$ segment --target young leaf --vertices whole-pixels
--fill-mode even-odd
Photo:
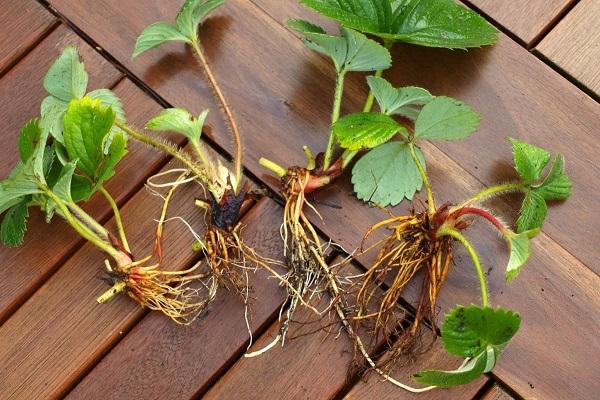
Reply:
[[[48,132],[60,143],[64,142],[63,136],[64,124],[63,125],[64,115],[68,107],[68,102],[59,99],[53,96],[48,96],[41,102],[41,114],[40,127],[43,131]]]
[[[480,116],[476,113],[467,105],[457,100],[447,97],[437,97],[426,104],[418,116],[415,125],[415,137],[420,139],[437,140],[459,140],[467,137],[478,129],[480,121]]]
[[[48,93],[60,100],[67,102],[74,98],[80,98],[84,96],[86,92],[88,81],[88,75],[75,47],[69,46],[63,50],[61,54],[55,61],[50,68],[44,79],[44,87]]]
[[[180,10],[176,18],[177,26],[180,32],[192,41],[196,40],[198,27],[211,12],[225,3],[225,0],[186,0],[186,1]]]
[[[126,136],[122,133],[116,133],[113,137],[100,167],[97,172],[96,179],[97,185],[108,180],[114,176],[116,167],[120,160],[124,158],[128,152],[127,147],[127,141]]]
[[[547,206],[543,197],[531,189],[526,194],[522,203],[517,222],[517,232],[521,233],[533,229],[542,227],[547,214]]]
[[[377,204],[383,207],[397,205],[405,198],[411,200],[417,191],[421,189],[423,182],[420,174],[412,158],[410,150],[407,144],[403,142],[393,141],[377,147],[369,152],[356,163],[352,171],[352,181],[354,189],[359,199]],[[421,150],[417,148],[416,150],[422,164],[425,165],[425,160]]]
[[[39,127],[39,120],[35,118],[28,121],[25,125],[20,131],[18,143],[20,158],[23,163],[27,162],[33,154],[41,135],[41,131]]]
[[[399,133],[406,138],[408,137],[408,132],[406,128],[398,123],[392,118],[386,115],[378,113],[355,113],[344,117],[337,121],[333,126],[333,132],[341,147],[352,151],[359,150],[363,148],[374,148],[390,140],[394,135]]]
[[[463,357],[473,357],[483,351],[489,345],[502,347],[516,334],[520,325],[520,316],[511,311],[500,308],[494,309],[487,307],[483,308],[473,305],[469,307],[458,306],[447,313],[444,319],[441,331],[444,347],[451,354]]]
[[[141,33],[136,42],[132,57],[133,59],[146,51],[154,48],[171,41],[178,41],[187,43],[191,43],[191,41],[187,36],[183,34],[173,25],[163,22],[158,22],[149,26]]]
[[[309,48],[328,56],[332,59],[338,73],[345,71],[372,71],[389,68],[391,65],[391,57],[389,51],[378,43],[368,38],[364,35],[351,29],[342,28],[340,36],[327,35],[323,29],[306,21],[298,20],[291,20],[288,22],[291,27],[304,35],[306,44]]]
[[[540,231],[539,227],[536,229],[529,230],[518,234],[511,232],[507,234],[506,238],[509,244],[510,256],[506,272],[506,281],[510,282],[518,276],[522,267],[527,261],[530,255],[529,239],[534,238]]]
[[[463,366],[455,370],[450,371],[434,370],[423,371],[413,375],[413,379],[419,384],[444,388],[454,387],[467,384],[475,380],[483,374],[492,370],[496,363],[497,357],[496,350],[490,346],[471,359]]]
[[[88,93],[87,96],[95,100],[99,99],[102,105],[106,107],[110,107],[116,115],[116,119],[122,122],[126,122],[126,115],[121,101],[115,93],[108,89],[98,89]]]
[[[405,42],[423,46],[450,48],[459,48],[478,47],[495,43],[497,39],[497,30],[483,18],[476,13],[450,0],[301,0],[301,3],[330,18],[337,20],[344,26],[375,35],[387,40]]]
[[[180,108],[164,109],[159,115],[151,119],[146,125],[146,129],[163,132],[168,131],[176,132],[181,134],[193,141],[199,140],[201,136],[204,123],[208,114],[208,110],[203,111],[197,119],[192,116],[187,110]]]
[[[556,156],[556,157],[549,173],[541,184],[533,187],[533,191],[545,200],[564,200],[570,196],[572,188],[572,183],[564,171],[564,157],[560,154]]]
[[[525,182],[531,184],[539,179],[543,170],[550,160],[550,153],[541,148],[516,139],[510,138],[513,147],[513,151],[515,166],[519,174]]]
[[[401,115],[414,120],[418,115],[418,109],[414,106],[423,106],[435,98],[427,90],[416,87],[405,87],[396,89],[386,80],[382,78],[373,76],[369,76],[367,79],[369,86],[376,98],[382,113],[388,115]]]
[[[9,247],[18,247],[23,243],[24,237],[27,227],[27,221],[29,216],[28,209],[28,204],[30,200],[27,196],[17,204],[9,209],[4,216],[0,228],[0,238],[3,244]]]

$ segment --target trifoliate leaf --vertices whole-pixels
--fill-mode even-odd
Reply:
[[[545,220],[547,213],[547,206],[544,198],[535,191],[531,190],[526,193],[520,209],[517,221],[517,232],[521,233],[532,229],[541,228]]]
[[[541,184],[533,187],[532,190],[547,201],[554,200],[564,200],[570,196],[572,188],[572,183],[564,171],[564,157],[560,154],[555,157],[551,170]]]
[[[333,132],[341,147],[352,151],[359,150],[363,148],[374,148],[390,140],[396,134],[402,134],[405,138],[409,137],[407,129],[392,118],[386,115],[378,113],[355,113],[344,117],[337,121],[333,126]]]
[[[27,229],[27,221],[29,216],[28,209],[28,204],[30,199],[27,197],[16,205],[10,208],[5,214],[0,227],[0,239],[5,246],[12,247],[19,247],[23,242],[25,233]]]
[[[427,103],[419,114],[415,123],[415,137],[419,139],[436,140],[459,140],[467,137],[478,129],[480,121],[480,116],[476,113],[467,105],[457,100],[447,97],[440,96]]]
[[[323,29],[316,26],[305,21],[295,20],[290,20],[290,26],[304,35],[306,44],[309,48],[328,56],[332,59],[338,73],[345,71],[372,71],[386,69],[391,66],[391,57],[389,51],[384,47],[373,40],[369,39],[364,35],[351,29],[342,28],[341,32],[341,36],[333,36],[325,34]]]
[[[550,159],[550,153],[541,148],[516,139],[510,138],[513,148],[513,152],[515,167],[522,179],[527,183],[531,184],[540,178],[542,172]]]
[[[512,311],[500,308],[494,309],[487,307],[483,308],[473,305],[468,307],[460,306],[453,309],[446,314],[441,330],[444,347],[451,354],[463,357],[473,357],[486,349],[489,345],[502,347],[513,337],[520,327],[520,316]]]
[[[20,158],[23,163],[27,162],[33,154],[41,135],[41,131],[39,127],[39,120],[35,118],[28,121],[20,131],[18,143]]]
[[[193,141],[199,140],[201,136],[204,123],[208,114],[208,110],[203,111],[198,118],[194,118],[187,110],[180,108],[171,108],[163,110],[158,116],[151,119],[146,125],[146,129],[163,132],[170,131],[179,133]]]
[[[374,203],[384,207],[389,205],[394,206],[400,203],[404,198],[412,200],[416,192],[420,190],[423,184],[421,176],[411,155],[410,147],[405,143],[394,141],[377,147],[370,151],[355,164],[352,173],[352,181],[357,197],[361,200]],[[421,150],[417,148],[416,152],[422,165],[425,166],[425,160]]]
[[[171,41],[178,41],[187,43],[191,43],[190,39],[179,31],[176,26],[163,22],[157,22],[147,27],[138,38],[136,42],[132,57],[134,58],[146,51],[154,48]]]
[[[44,79],[44,87],[48,93],[60,100],[67,102],[74,98],[80,98],[84,96],[86,92],[88,81],[88,75],[77,51],[75,47],[69,46],[63,50],[61,54],[52,65],[49,70]]]
[[[527,261],[530,255],[530,251],[529,240],[538,235],[541,229],[537,228],[520,233],[509,232],[506,234],[506,238],[509,245],[510,256],[506,272],[506,281],[510,282],[518,276],[522,267]]]
[[[301,0],[301,3],[326,16],[338,21],[344,26],[375,35],[387,40],[400,41],[423,46],[451,48],[459,48],[478,47],[495,43],[497,39],[497,30],[483,18],[476,13],[450,0]]]
[[[68,107],[68,102],[59,99],[53,96],[48,96],[41,102],[41,113],[40,128],[44,131],[49,132],[58,142],[63,143],[64,141],[63,137],[64,123],[64,115]]]
[[[126,153],[126,137],[120,133],[115,135],[105,155],[105,143],[109,136],[115,120],[115,113],[111,108],[103,106],[100,99],[94,100],[89,97],[71,102],[65,116],[65,129],[64,134],[65,144],[70,160],[78,160],[76,167],[98,186],[114,174],[114,168]]]
[[[198,27],[211,12],[225,3],[225,0],[187,0],[180,10],[176,18],[177,26],[180,32],[191,40],[196,40]]]
[[[488,358],[490,354],[494,355],[493,348],[488,351],[482,351],[475,357],[470,360],[463,366],[455,370],[448,371],[438,370],[426,370],[413,375],[413,380],[418,383],[424,385],[440,387],[453,387],[467,384],[475,380],[485,372],[489,362]]]
[[[382,113],[388,115],[401,115],[414,120],[418,114],[418,109],[414,106],[423,106],[435,98],[427,90],[416,87],[404,87],[396,89],[386,80],[380,77],[370,76],[367,79],[370,88],[376,98]]]

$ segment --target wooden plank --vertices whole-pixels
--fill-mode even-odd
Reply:
[[[323,399],[337,398],[348,382],[348,370],[354,358],[352,341],[343,333],[336,335],[341,329],[341,324],[336,324],[328,329],[330,333],[322,332],[289,340],[284,347],[277,346],[257,358],[241,358],[211,389],[203,398],[208,399],[217,399],[238,397],[249,400],[290,398]],[[439,390],[413,396],[390,384],[382,381],[374,372],[368,375],[368,383],[361,382],[348,394],[347,398],[398,399],[410,399],[414,398],[433,399],[463,398],[470,398],[482,388],[488,378],[483,377],[469,385],[449,390]],[[392,376],[410,384],[410,376],[424,367],[448,367],[456,364],[456,360],[446,354],[438,341],[432,351],[419,358],[417,363],[410,363],[394,372]],[[269,329],[255,344],[250,351],[256,351],[271,343],[278,333],[279,325],[276,321]],[[299,309],[294,319],[301,321],[315,320],[314,314],[306,309]],[[317,327],[310,325],[290,330],[290,337],[300,335]],[[343,271],[349,275],[360,273],[357,269],[351,265]],[[326,306],[324,299],[322,306]]]
[[[16,149],[19,128],[30,118],[39,115],[40,104],[45,95],[42,79],[52,61],[67,44],[76,44],[88,66],[91,88],[111,87],[123,76],[72,32],[66,28],[61,26],[44,40],[16,66],[0,80],[0,117],[5,125],[0,138],[0,147],[6,149]],[[55,269],[75,248],[84,242],[60,221],[56,221],[51,225],[46,224],[42,215],[37,211],[32,213],[29,229],[24,246],[16,249],[9,249],[0,245],[0,259],[11,268],[0,268],[0,323],[4,321]],[[144,160],[146,168],[137,168],[126,181],[140,183],[149,171],[160,163],[161,157],[135,145],[131,146],[132,153],[119,169],[128,169]],[[149,116],[130,108],[130,100],[141,94],[130,85],[123,85],[117,90],[125,97],[130,118],[137,123],[144,123]],[[124,176],[109,183],[108,187],[120,202],[136,188],[125,184]],[[18,151],[5,151],[0,161],[0,176],[6,177],[18,160]],[[111,209],[98,195],[90,202],[89,207],[97,218],[106,220]]]
[[[486,393],[482,398],[482,400],[514,400],[514,398],[497,385],[493,385]]]
[[[600,2],[593,0],[582,0],[543,40],[535,49],[543,55],[596,94],[600,95],[600,27],[597,23],[600,19]]]
[[[0,398],[58,398],[63,396],[133,325],[143,317],[146,312],[126,296],[119,296],[108,304],[99,305],[95,298],[107,288],[106,283],[99,279],[105,256],[89,243],[78,251],[10,318],[0,328],[0,382]],[[141,256],[150,252],[154,245],[154,235],[150,234],[157,227],[154,217],[158,215],[162,207],[162,199],[150,195],[145,191],[139,191],[122,209],[129,240],[135,254]],[[188,230],[176,223],[167,223],[164,232],[164,259],[168,261],[167,268],[187,268],[199,257],[190,247],[193,239]],[[204,213],[199,212],[193,201],[198,194],[198,186],[187,185],[178,191],[171,204],[171,215],[181,216],[201,234],[204,226]],[[138,109],[155,112],[158,106],[147,97],[143,97],[135,105]],[[171,169],[179,164],[171,162],[164,169]]]
[[[217,378],[230,361],[236,359],[247,348],[249,335],[244,319],[244,305],[237,296],[221,291],[205,317],[188,327],[177,326],[160,315],[152,313],[145,317],[69,394],[68,398],[74,399],[89,398],[106,398],[113,399],[136,398],[186,399],[206,390]],[[247,226],[243,231],[248,243],[264,256],[280,260],[283,256],[280,244],[279,227],[282,214],[281,209],[272,200],[264,199],[243,219]],[[251,327],[254,333],[276,313],[285,296],[274,279],[266,279],[266,271],[250,274],[252,289]],[[107,394],[107,387],[111,388]]]
[[[543,35],[551,24],[560,18],[565,9],[576,0],[530,0],[526,1],[516,0],[505,0],[501,1],[493,0],[465,0],[480,10],[491,19],[497,22],[529,46],[538,39],[539,35]]]
[[[569,254],[574,254],[597,271],[598,250],[585,244],[600,241],[600,232],[585,228],[595,217],[594,210],[600,202],[587,188],[598,183],[599,168],[594,161],[599,148],[593,128],[600,115],[599,106],[518,45],[502,36],[498,46],[468,53],[400,46],[396,53],[397,67],[387,75],[397,84],[417,84],[431,89],[434,93],[454,96],[473,104],[484,116],[480,132],[461,144],[439,144],[440,149],[426,145],[433,184],[446,201],[459,201],[482,185],[514,178],[514,173],[507,163],[511,156],[504,134],[511,134],[564,153],[575,185],[575,194],[566,204],[553,205],[544,235],[537,239],[538,249],[552,252],[534,258],[517,284],[505,290],[499,267],[491,278],[494,297],[506,293],[500,303],[523,312],[526,323],[518,338],[520,345],[511,345],[500,366],[503,380],[514,382],[523,393],[555,398],[592,395],[594,389],[581,385],[563,385],[564,373],[575,365],[588,366],[590,345],[598,349],[593,333],[599,329],[595,304],[599,302],[596,287],[599,278]],[[257,157],[266,156],[284,164],[304,163],[300,148],[303,143],[315,149],[323,148],[327,131],[333,83],[329,63],[308,50],[287,31],[243,1],[232,1],[218,14],[229,16],[208,20],[202,33],[210,59],[246,135],[247,167],[258,176],[267,176],[256,164]],[[131,45],[143,27],[157,19],[172,18],[180,4],[155,1],[118,18],[120,35],[105,37],[104,32],[117,31],[109,19],[96,19],[89,26],[91,36],[113,54],[120,53],[119,59],[170,102],[194,109],[209,102],[195,89],[202,75],[198,73],[190,79],[191,54],[185,55],[187,62],[182,61],[181,47],[171,47],[181,53],[159,52],[130,64],[128,55]],[[385,214],[371,210],[352,199],[346,178],[319,194],[319,198],[342,207],[335,209],[320,205],[325,221],[319,224],[326,234],[349,249],[355,248],[366,228]],[[466,300],[466,304],[473,301],[475,282],[468,261],[461,261],[454,282],[446,287],[447,305]],[[77,23],[93,17],[104,8],[119,7],[114,0],[93,3],[90,9],[71,3],[69,8],[54,0]],[[353,76],[348,84],[345,111],[359,109],[364,93],[363,79]],[[483,249],[488,265],[495,267],[501,256],[503,264],[506,251],[502,243],[488,241]],[[573,337],[568,353],[563,345],[565,337],[571,337],[574,323],[591,343]],[[527,295],[538,291],[545,278],[552,282],[552,290],[543,297]],[[261,5],[270,12],[292,4],[264,0]],[[563,352],[550,352],[536,344],[542,336]],[[519,364],[529,364],[530,381],[538,384],[533,394]],[[229,141],[218,128],[214,137],[229,149]],[[458,160],[477,180],[467,174],[452,160]],[[549,322],[543,317],[551,307],[553,320]],[[542,328],[552,323],[553,331],[547,332]],[[177,71],[173,65],[186,65],[185,69]],[[592,315],[581,321],[581,315]]]
[[[22,0],[18,1],[10,0],[0,0],[0,77],[21,57],[28,51],[57,23],[56,19],[35,0]]]

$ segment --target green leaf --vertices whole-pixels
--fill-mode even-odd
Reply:
[[[44,79],[44,86],[47,92],[58,99],[67,102],[74,98],[80,98],[84,96],[86,92],[88,81],[88,76],[83,63],[81,62],[80,57],[75,47],[69,46],[63,50],[61,54],[52,65],[49,70]]]
[[[392,118],[386,115],[378,113],[356,113],[343,117],[332,126],[333,132],[341,147],[352,151],[359,150],[363,148],[373,148],[388,141],[396,134],[401,133],[405,138],[409,136],[406,128],[398,123]]]
[[[41,136],[41,131],[39,125],[39,120],[35,118],[28,121],[20,131],[18,143],[20,158],[23,163],[27,162],[33,154],[36,147]]]
[[[88,93],[87,96],[88,96],[95,100],[99,99],[102,105],[106,107],[110,107],[116,115],[116,119],[122,122],[126,122],[126,116],[123,105],[119,97],[112,91],[108,89],[98,89]]]
[[[147,27],[137,39],[133,53],[132,58],[134,58],[146,51],[154,48],[171,41],[178,41],[187,43],[191,43],[190,39],[179,31],[176,26],[163,22],[157,22]]]
[[[0,227],[0,237],[3,244],[9,247],[19,247],[23,242],[25,233],[27,229],[27,221],[29,216],[28,209],[29,198],[25,198],[16,205],[10,208],[5,214]]]
[[[105,144],[108,139],[115,120],[115,113],[111,108],[103,106],[100,100],[94,100],[89,97],[85,97],[81,100],[71,102],[65,116],[65,129],[64,136],[67,152],[71,160],[78,160],[76,167],[97,185],[106,180],[114,174],[114,168],[126,153],[126,140],[124,135],[120,133],[115,135],[106,154],[104,150]]]
[[[177,27],[182,34],[186,36],[192,41],[197,39],[197,35],[198,25],[213,11],[224,4],[226,0],[187,0],[180,10],[176,18]]]
[[[180,108],[172,108],[163,110],[158,116],[151,119],[146,125],[146,129],[157,131],[166,132],[170,131],[179,133],[193,141],[199,140],[201,136],[204,123],[208,114],[208,110],[203,111],[198,118],[194,118],[187,110]]]
[[[387,49],[373,40],[369,39],[364,35],[351,29],[342,28],[341,32],[341,36],[333,36],[325,34],[323,29],[305,21],[297,20],[290,20],[290,26],[304,35],[306,44],[309,48],[328,56],[332,59],[338,73],[345,71],[371,71],[387,69],[391,66],[391,55]]]
[[[301,0],[301,3],[326,16],[338,21],[344,26],[366,33],[372,34],[391,41],[402,41],[422,46],[452,48],[459,48],[478,47],[495,43],[497,39],[497,30],[483,18],[476,13],[456,3],[452,0]]]
[[[418,109],[414,106],[423,106],[435,98],[427,90],[416,87],[405,87],[396,89],[386,80],[380,77],[370,76],[367,79],[369,86],[376,98],[382,113],[388,115],[401,115],[414,120],[418,115]]]
[[[403,142],[394,141],[377,147],[370,151],[355,164],[352,173],[352,181],[357,197],[361,200],[371,202],[384,207],[389,205],[394,206],[398,204],[405,198],[411,200],[416,192],[420,190],[423,184],[421,176],[412,158],[409,146]],[[423,166],[425,165],[425,160],[421,150],[417,148],[417,154]]]
[[[550,160],[550,153],[541,148],[516,139],[510,138],[513,148],[514,161],[516,170],[525,182],[530,184],[539,179],[543,170]]]
[[[539,227],[536,229],[529,230],[518,234],[513,232],[508,232],[506,238],[509,245],[510,256],[506,272],[506,281],[510,282],[518,276],[522,267],[527,261],[530,255],[530,248],[529,243],[530,239],[536,236],[540,231]]]
[[[444,346],[450,354],[465,357],[473,357],[486,349],[488,345],[503,346],[516,334],[520,325],[520,316],[512,311],[500,308],[494,309],[487,307],[483,308],[473,305],[468,307],[458,306],[447,313],[444,319],[441,331]]]
[[[37,183],[33,171],[33,157],[25,164],[19,163],[8,178],[0,182],[0,214],[21,202],[26,196],[38,194],[42,193],[42,192]]]
[[[415,125],[415,137],[420,139],[437,140],[459,140],[467,137],[478,129],[480,121],[480,116],[476,113],[467,105],[457,100],[447,97],[437,97],[426,104],[418,116]]]
[[[471,359],[463,366],[455,370],[449,371],[433,370],[423,371],[413,375],[413,379],[419,384],[444,388],[454,387],[467,384],[474,381],[484,373],[491,371],[494,367],[496,363],[499,351],[498,349],[492,346],[488,346],[485,350],[481,352]]]
[[[77,160],[75,160],[63,166],[63,167],[56,183],[53,187],[53,192],[61,199],[65,201],[72,201],[71,189],[73,176],[77,165]]]
[[[537,228],[541,228],[545,220],[547,213],[547,206],[543,197],[534,191],[527,191],[522,204],[517,221],[517,232],[520,233]]]
[[[68,107],[68,102],[59,99],[53,96],[48,96],[41,102],[41,113],[40,128],[44,131],[49,132],[55,139],[61,143],[64,142],[63,136],[64,124],[64,115]]]
[[[532,188],[533,191],[545,200],[564,200],[570,196],[572,189],[572,184],[564,170],[564,157],[560,154],[556,156],[556,157],[549,173],[541,184]]]

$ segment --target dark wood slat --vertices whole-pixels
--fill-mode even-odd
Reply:
[[[544,39],[535,49],[597,95],[600,95],[600,70],[599,66],[600,54],[600,28],[598,24],[600,17],[600,2],[593,0],[582,0],[565,17]]]
[[[482,400],[514,400],[514,398],[503,390],[502,388],[497,385],[493,385],[489,390],[482,398]]]
[[[345,333],[335,334],[341,330],[341,323],[328,328],[329,334],[323,332],[301,337],[288,341],[283,348],[279,345],[256,358],[241,358],[216,384],[203,398],[210,399],[222,399],[238,397],[245,399],[280,399],[285,398],[326,399],[335,398],[347,384],[348,369],[353,360],[353,344]],[[347,398],[396,399],[407,399],[418,398],[429,399],[470,398],[482,388],[488,378],[483,377],[469,385],[449,390],[437,390],[414,396],[382,380],[373,372],[368,379],[368,383],[361,382],[348,394]],[[414,363],[393,372],[394,377],[410,384],[410,376],[424,367],[456,367],[457,360],[445,354],[438,342],[432,351]],[[250,350],[252,351],[262,349],[274,339],[278,332],[279,325],[276,321]],[[300,309],[294,319],[301,321],[310,321],[315,319],[314,314],[306,309]],[[317,328],[314,324],[290,330],[290,337],[297,336]],[[348,274],[356,274],[360,271],[350,265],[342,271]],[[323,298],[322,307],[327,306]]]
[[[204,391],[219,375],[229,360],[235,360],[246,348],[249,336],[244,319],[244,306],[240,298],[222,290],[206,315],[190,327],[179,327],[160,315],[153,313],[147,316],[103,359],[69,395],[70,399],[95,398],[119,399],[130,398],[141,398],[181,399],[192,398],[196,393]],[[280,207],[270,200],[264,199],[248,213],[243,222],[247,225],[243,232],[249,243],[263,256],[279,259],[283,257],[280,244],[279,227],[282,215]],[[251,315],[251,327],[254,332],[270,318],[284,300],[283,291],[274,279],[267,279],[266,271],[260,271],[255,274],[250,273],[253,296]]]
[[[17,143],[18,131],[29,118],[39,115],[40,104],[45,95],[42,79],[53,59],[59,54],[60,50],[69,44],[76,44],[88,66],[91,88],[112,86],[123,76],[72,32],[64,27],[59,27],[42,42],[14,68],[0,80],[0,115],[4,123],[4,128],[0,138],[0,147],[12,151],[5,151],[0,162],[0,176],[6,177],[18,160]],[[16,249],[9,249],[0,245],[0,257],[6,267],[0,269],[0,323],[39,286],[73,250],[83,242],[60,221],[48,226],[40,212],[33,212],[24,246]],[[128,178],[127,182],[141,182],[145,174],[160,163],[161,157],[135,145],[131,145],[132,155],[120,166],[121,170],[128,169],[144,160],[146,168],[137,168]],[[144,123],[150,116],[129,107],[130,101],[141,93],[129,84],[123,84],[117,90],[125,97],[130,118],[137,123]],[[120,201],[130,194],[132,189],[121,176],[107,186]],[[94,210],[94,214],[97,218],[106,219],[109,213],[110,207],[98,197],[93,199],[88,207]]]
[[[531,0],[527,1],[511,0],[495,1],[497,0],[466,0],[479,9],[493,20],[497,22],[529,46],[553,24],[562,14],[565,9],[572,3],[578,0]]]
[[[0,328],[0,380],[2,384],[0,398],[60,398],[91,369],[105,353],[120,340],[121,336],[143,317],[145,311],[125,296],[119,296],[106,305],[99,305],[95,298],[109,287],[100,278],[105,256],[90,244],[86,245],[78,251],[10,318]],[[142,256],[152,250],[154,242],[155,217],[159,215],[163,200],[144,191],[139,191],[122,209],[128,235],[134,253]],[[165,240],[163,248],[166,269],[185,268],[199,257],[191,248],[193,238],[188,230],[175,222],[166,224],[163,236]],[[193,201],[198,194],[198,186],[187,185],[178,191],[171,204],[171,216],[182,216],[202,235],[204,225],[204,213],[199,211]],[[136,108],[155,111],[157,105],[145,96],[135,104]],[[177,167],[177,163],[170,162],[163,170]]]
[[[515,175],[507,165],[511,153],[503,134],[513,134],[565,153],[575,185],[575,194],[567,204],[552,206],[546,235],[537,239],[542,249],[557,252],[536,257],[515,286],[505,290],[498,266],[492,278],[493,294],[506,293],[500,304],[512,305],[524,314],[524,330],[518,337],[520,345],[509,348],[500,366],[503,380],[514,382],[523,393],[558,398],[589,389],[585,385],[569,386],[560,384],[563,372],[573,365],[588,365],[590,344],[574,339],[567,355],[549,352],[536,345],[547,322],[543,313],[552,308],[551,346],[561,347],[570,331],[568,321],[578,324],[586,337],[591,337],[598,327],[594,304],[599,302],[595,287],[598,277],[548,238],[555,239],[591,267],[596,269],[597,250],[587,245],[600,237],[595,229],[580,229],[596,218],[593,209],[600,201],[586,188],[598,179],[598,167],[593,163],[598,147],[592,130],[600,110],[597,105],[516,44],[503,36],[495,48],[462,53],[410,47],[398,47],[398,65],[391,75],[396,84],[418,84],[429,88],[435,93],[452,95],[473,104],[483,115],[484,122],[481,131],[463,144],[439,144],[444,152],[426,145],[432,179],[443,200],[458,201],[482,186],[451,160],[461,160],[468,171],[487,183],[508,179]],[[209,20],[202,33],[210,59],[246,135],[247,167],[259,176],[267,176],[256,164],[257,157],[266,156],[285,164],[304,162],[300,149],[302,143],[317,149],[324,147],[333,88],[331,69],[326,61],[313,54],[291,35],[245,1],[232,1],[218,14],[228,16]],[[210,103],[199,88],[202,74],[189,72],[194,60],[190,54],[181,57],[182,47],[171,47],[130,64],[129,53],[133,42],[143,27],[158,19],[170,19],[175,15],[180,3],[155,1],[141,9],[132,9],[113,25],[110,19],[95,19],[88,33],[170,102],[187,106],[195,110]],[[351,198],[346,179],[319,194],[322,200],[343,206],[340,210],[320,206],[325,222],[321,226],[327,234],[350,250],[355,248],[367,226],[383,217],[383,213],[368,209]],[[476,289],[469,262],[461,261],[455,279],[447,288],[447,305],[460,301],[472,302]],[[68,8],[59,0],[55,4],[76,23],[81,23],[106,9],[120,6],[113,0],[107,0],[88,6],[70,3]],[[357,110],[364,96],[364,82],[356,76],[348,84],[345,110]],[[491,267],[504,262],[507,253],[502,243],[496,246],[491,242],[484,247],[485,260]],[[522,288],[538,288],[545,277],[552,280],[553,296],[538,298]],[[539,381],[533,394],[519,366],[530,362],[529,374]],[[268,10],[285,8],[294,3],[262,2]],[[229,142],[218,128],[215,133],[220,143],[229,148]],[[572,319],[591,313],[593,318],[583,321]],[[118,29],[120,35],[105,35]],[[485,149],[499,150],[488,154]],[[184,63],[185,69],[177,70]]]
[[[56,19],[48,12],[35,0],[0,0],[0,76],[33,46],[57,23]]]

